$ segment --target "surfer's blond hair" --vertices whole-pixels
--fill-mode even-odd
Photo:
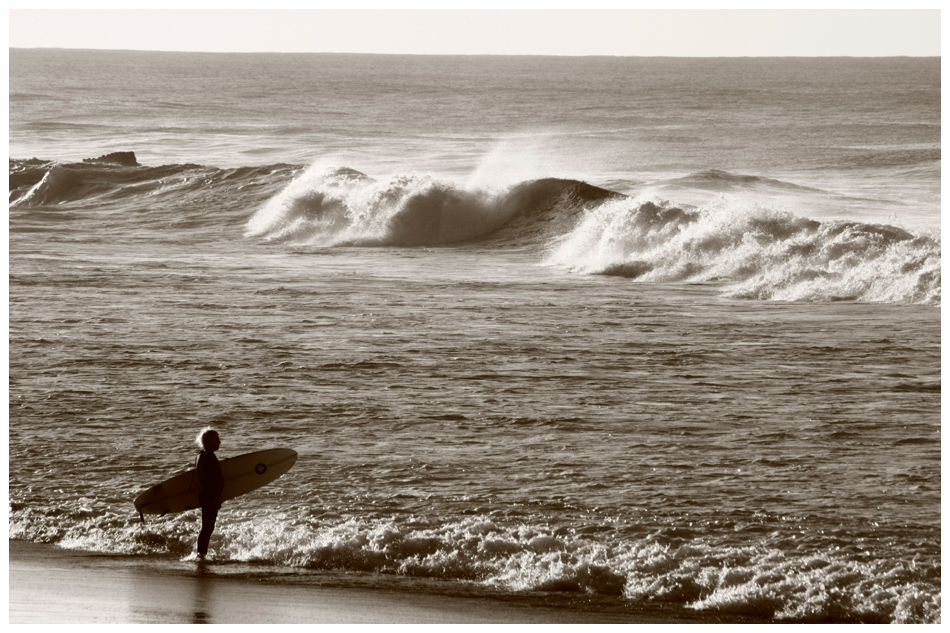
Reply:
[[[217,431],[212,427],[209,426],[202,429],[198,434],[196,438],[196,443],[200,449],[204,450],[206,448],[205,441],[206,437],[212,434],[220,437]]]

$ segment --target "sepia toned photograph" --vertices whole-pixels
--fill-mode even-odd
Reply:
[[[622,624],[941,623],[941,14],[939,10],[373,10],[8,10],[8,529],[10,624]]]

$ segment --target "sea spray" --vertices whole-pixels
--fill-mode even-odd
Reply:
[[[376,245],[409,246],[438,245],[470,241],[496,231],[506,220],[497,203],[498,193],[479,189],[467,190],[428,175],[399,175],[380,182],[352,169],[318,166],[309,169],[269,202],[247,222],[247,236],[320,246],[347,244],[370,246]]]
[[[379,181],[351,168],[318,163],[307,169],[286,165],[221,169],[194,165],[130,166],[93,163],[62,164],[37,160],[15,160],[11,162],[11,206],[23,220],[32,219],[30,230],[49,230],[51,221],[86,220],[91,226],[155,231],[170,239],[178,228],[189,238],[219,239],[221,228],[243,220],[245,237],[319,247],[339,245],[412,247],[476,244],[491,248],[519,247],[537,252],[538,260],[580,273],[621,276],[643,282],[714,282],[722,284],[722,293],[733,298],[808,302],[853,301],[937,305],[941,304],[940,235],[916,234],[893,225],[841,220],[818,221],[793,214],[748,194],[723,195],[700,208],[656,199],[633,198],[580,181],[546,178],[509,185],[462,186],[427,174],[395,175]],[[718,174],[711,182],[758,183],[764,179]],[[102,211],[90,212],[91,203]]]
[[[519,183],[512,186],[462,186],[424,174],[395,175],[383,180],[375,180],[350,168],[333,168],[321,164],[311,167],[265,204],[247,223],[246,236],[317,246],[351,245],[370,246],[428,246],[470,243],[491,238],[497,244],[543,246],[547,238],[569,231],[582,210],[600,201],[621,195],[582,182],[549,178]]]
[[[747,535],[743,547],[709,536],[669,539],[659,530],[634,537],[603,524],[594,534],[580,534],[577,529],[555,528],[525,520],[514,522],[481,516],[432,521],[417,517],[398,519],[347,518],[324,520],[303,517],[299,509],[262,515],[226,510],[212,539],[212,554],[217,562],[239,562],[316,571],[356,571],[477,583],[507,591],[581,592],[641,601],[680,603],[697,610],[717,611],[796,621],[932,622],[940,620],[939,563],[882,558],[874,559],[828,545],[814,545],[789,550],[776,547],[773,530]],[[181,559],[191,553],[200,518],[196,512],[176,515],[143,524],[131,516],[119,516],[90,502],[89,508],[51,514],[20,508],[11,513],[11,536],[85,550],[128,555],[165,555]]]
[[[813,301],[853,300],[903,303],[940,304],[940,241],[934,237],[918,236],[894,226],[838,221],[819,222],[737,198],[720,197],[717,203],[687,211],[666,202],[615,200],[590,210],[576,228],[557,242],[545,259],[546,263],[563,266],[580,273],[616,275],[647,282],[725,282],[725,293],[733,297],[770,300]]]
[[[141,490],[190,465],[194,430],[212,422],[224,432],[227,450],[292,445],[302,458],[290,477],[222,509],[209,572],[295,583],[406,587],[418,596],[489,591],[516,603],[559,602],[576,611],[601,602],[631,615],[670,608],[685,619],[721,621],[723,611],[817,621],[938,622],[941,596],[940,309],[902,302],[924,277],[939,248],[940,209],[940,58],[818,59],[479,58],[311,55],[225,55],[12,49],[10,53],[10,183],[9,536],[95,552],[88,562],[105,571],[139,567],[189,575],[200,516],[195,511],[141,523],[131,502]],[[301,207],[300,237],[246,236],[247,224],[314,161],[353,167],[396,194],[376,216],[353,204],[376,221],[403,214],[400,199],[414,199],[424,229],[440,215],[431,200],[471,193],[509,219],[494,232],[462,243],[414,249],[386,245],[401,234],[382,220],[362,248],[321,248],[306,226],[320,212],[344,219],[329,237],[350,225],[349,210]],[[624,251],[622,229],[550,267],[537,267],[603,205],[626,215],[648,203],[624,230],[651,219],[640,251]],[[882,252],[880,284],[863,291],[834,280],[846,270],[862,271],[870,251]],[[143,167],[77,162],[113,151],[134,151]],[[717,232],[703,229],[718,194],[732,195]],[[31,200],[17,202],[59,164],[76,176],[45,185]],[[877,294],[888,303],[829,301]],[[398,182],[390,174],[430,180],[437,186]],[[670,244],[669,263],[651,256]],[[598,267],[577,268],[600,251]],[[344,186],[327,194],[350,201]],[[559,135],[534,142],[538,130]]]

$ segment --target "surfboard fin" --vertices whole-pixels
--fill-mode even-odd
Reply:
[[[143,512],[140,510],[139,512],[141,521],[143,524],[146,523]]]

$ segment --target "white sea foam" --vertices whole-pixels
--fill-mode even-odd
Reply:
[[[940,59],[607,59],[224,55],[11,49],[10,54],[10,537],[114,554],[109,562],[179,567],[195,546],[197,512],[140,523],[129,499],[189,463],[190,437],[208,422],[223,426],[229,448],[273,442],[297,448],[302,457],[288,477],[224,509],[211,545],[226,566],[375,583],[405,576],[437,577],[441,591],[482,583],[519,599],[518,589],[603,594],[622,609],[663,601],[695,608],[712,621],[724,611],[796,620],[929,622],[940,621],[940,390],[939,237],[914,232],[940,225]],[[74,162],[114,150],[134,150],[142,167]],[[469,240],[470,247],[413,249],[391,247]],[[386,248],[298,248],[297,244],[364,244]],[[824,304],[837,298],[888,302],[894,305]],[[593,185],[642,197],[629,201]],[[550,254],[558,268],[533,266]]]
[[[818,222],[740,198],[722,196],[716,203],[687,212],[666,202],[612,201],[591,209],[580,223],[554,247],[545,262],[566,267],[581,273],[619,275],[647,282],[690,281],[726,281],[726,293],[735,297],[795,301],[829,301],[842,299],[886,302],[940,304],[940,242],[932,237],[916,236],[896,227],[848,222]]]
[[[754,615],[782,620],[933,622],[940,618],[940,597],[933,590],[934,570],[903,561],[862,562],[835,551],[797,553],[770,548],[767,538],[744,547],[716,544],[704,537],[674,545],[664,544],[652,535],[631,539],[579,536],[528,523],[504,523],[477,517],[437,524],[417,521],[351,519],[334,522],[312,521],[284,513],[266,517],[225,512],[211,541],[215,561],[247,562],[313,570],[377,572],[475,582],[506,590],[563,591],[622,596],[628,599],[682,602],[695,609]],[[57,543],[61,547],[122,554],[166,554],[180,559],[191,555],[199,517],[193,513],[140,523],[134,518],[90,511],[65,524],[49,515],[21,510],[11,516],[11,537]]]
[[[499,194],[485,189],[465,189],[427,175],[399,175],[378,182],[350,169],[337,169],[318,165],[310,168],[270,201],[248,221],[247,235],[324,246],[341,244],[414,246],[447,244],[471,240],[488,234],[502,226],[507,218],[499,207]]]

